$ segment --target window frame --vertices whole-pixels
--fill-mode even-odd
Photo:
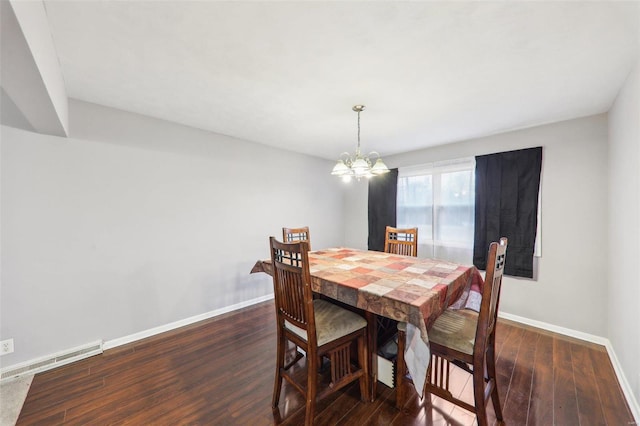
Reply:
[[[471,261],[473,250],[473,231],[470,239],[467,243],[458,241],[437,239],[436,236],[439,222],[440,208],[442,199],[441,182],[443,174],[459,172],[470,172],[471,176],[470,195],[471,208],[475,208],[475,157],[465,157],[457,159],[434,162],[417,165],[398,168],[398,183],[404,178],[423,176],[431,176],[431,233],[428,239],[424,238],[429,234],[423,230],[419,234],[419,245],[426,245],[432,247],[432,252],[426,257],[433,257],[436,251],[437,247],[469,250],[470,255],[469,262]],[[398,213],[404,204],[400,202],[401,191],[398,191],[396,203],[396,212]],[[398,226],[418,226],[414,224],[406,224],[398,222]],[[419,255],[424,254],[419,250]],[[397,214],[399,219],[401,214]]]

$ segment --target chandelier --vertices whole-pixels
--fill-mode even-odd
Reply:
[[[343,152],[338,160],[331,173],[333,175],[342,177],[343,181],[348,182],[354,177],[358,180],[364,177],[369,178],[390,172],[388,168],[384,163],[378,153],[374,151],[365,156],[361,155],[360,138],[360,113],[365,109],[365,105],[356,105],[352,108],[358,115],[358,119],[357,148],[353,156],[347,152]],[[370,157],[377,156],[374,163]]]

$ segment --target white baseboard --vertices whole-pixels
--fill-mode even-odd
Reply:
[[[150,329],[119,338],[105,341],[103,345],[104,350],[110,349],[162,333],[169,331],[204,320],[246,307],[266,301],[274,298],[273,294],[270,294],[228,306],[180,320]]]
[[[634,395],[631,387],[622,369],[622,367],[613,348],[610,341],[607,338],[607,342],[605,345],[609,356],[623,392],[626,398],[635,420],[635,424],[640,424],[640,405]]]
[[[539,321],[503,312],[499,312],[499,317],[516,322],[528,325],[556,333],[605,346],[609,340],[603,337],[581,332],[574,330]]]
[[[623,371],[622,367],[616,355],[613,347],[609,339],[603,337],[581,332],[574,330],[527,318],[503,312],[499,312],[499,317],[549,331],[597,344],[604,346],[606,349],[613,366],[616,375],[636,423],[640,425],[640,406]]]

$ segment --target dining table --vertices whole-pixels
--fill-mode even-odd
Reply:
[[[430,359],[428,329],[438,316],[448,308],[464,308],[477,303],[477,288],[482,285],[482,278],[476,267],[430,258],[420,258],[374,251],[338,247],[308,252],[312,292],[364,311],[368,324],[368,340],[370,351],[371,396],[374,400],[377,380],[377,331],[378,317],[385,317],[407,324],[405,358],[408,370],[418,394],[422,396]],[[271,260],[258,260],[251,271],[272,274]]]

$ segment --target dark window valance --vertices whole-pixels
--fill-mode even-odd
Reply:
[[[482,270],[486,269],[486,257],[489,244],[493,241],[497,241],[503,236],[508,237],[509,244],[504,274],[532,278],[533,276],[533,259],[537,225],[538,196],[542,161],[542,147],[531,148],[480,156],[476,156],[475,189],[475,222],[473,262],[475,266]]]

